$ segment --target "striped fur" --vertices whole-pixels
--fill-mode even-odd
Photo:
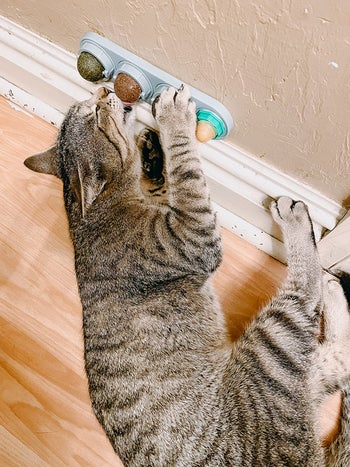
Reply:
[[[52,173],[62,179],[65,203],[75,254],[75,266],[83,310],[83,325],[85,348],[85,364],[94,411],[116,451],[127,466],[325,466],[324,454],[317,432],[317,401],[328,389],[321,387],[323,377],[309,376],[320,363],[317,359],[322,305],[322,275],[308,212],[304,204],[283,197],[271,206],[273,217],[282,229],[288,254],[289,270],[284,286],[247,329],[241,339],[233,345],[227,341],[224,319],[211,285],[211,276],[221,261],[221,240],[201,166],[195,134],[196,113],[187,88],[165,90],[153,106],[160,136],[145,130],[135,143],[132,134],[133,112],[125,112],[120,101],[106,89],[101,88],[87,101],[73,106],[63,123],[55,148],[26,160],[27,167],[40,172]]]

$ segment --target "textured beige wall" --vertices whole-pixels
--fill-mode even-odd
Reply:
[[[76,52],[81,35],[90,30],[96,31],[188,83],[222,101],[232,113],[237,127],[226,140],[272,165],[312,186],[339,202],[350,196],[350,156],[349,152],[350,94],[350,0],[344,0],[171,0],[60,0],[1,0],[0,13],[71,51]]]

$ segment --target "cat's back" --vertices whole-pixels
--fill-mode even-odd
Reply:
[[[229,352],[222,341],[222,319],[202,311],[210,306],[209,292],[203,294],[197,284],[190,284],[183,280],[166,288],[166,292],[155,291],[141,298],[121,302],[113,297],[84,311],[85,362],[92,402],[97,416],[115,448],[127,465],[192,465],[194,459],[202,459],[211,451],[217,437],[222,409],[218,395],[223,371]]]

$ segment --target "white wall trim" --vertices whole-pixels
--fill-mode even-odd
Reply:
[[[349,248],[350,226],[350,212],[348,212],[338,224],[336,228],[321,240],[318,245],[318,250],[320,255],[321,263],[326,269],[338,269],[350,273],[350,253]]]
[[[223,141],[215,141],[201,145],[204,168],[212,193],[212,198],[217,207],[222,224],[272,256],[283,260],[283,249],[279,237],[278,229],[274,226],[266,206],[269,199],[284,195],[305,201],[308,205],[318,239],[324,229],[333,229],[339,219],[345,214],[345,210],[336,202],[258,159]],[[56,125],[60,125],[64,113],[75,100],[84,100],[95,87],[81,78],[76,69],[76,59],[75,55],[3,17],[0,16],[0,93],[10,100]],[[147,105],[143,103],[138,110],[138,119],[142,124],[153,126],[154,121]]]

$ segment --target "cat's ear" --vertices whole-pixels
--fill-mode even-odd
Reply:
[[[50,174],[60,177],[58,168],[57,164],[56,145],[55,145],[42,152],[32,156],[28,158],[24,161],[24,165],[28,168],[36,172]]]
[[[81,205],[82,215],[84,217],[87,210],[92,204],[98,196],[100,194],[101,194],[106,184],[106,180],[104,176],[103,177],[102,167],[99,168],[99,170],[95,170],[95,168],[91,168],[88,162],[85,161],[78,164],[78,178],[71,181],[71,187]]]

